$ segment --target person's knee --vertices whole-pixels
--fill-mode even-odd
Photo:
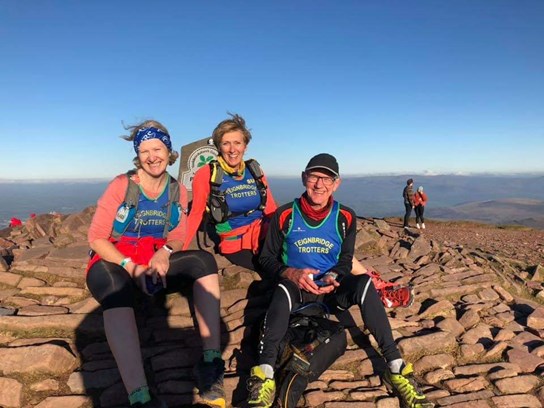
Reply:
[[[285,280],[280,281],[273,296],[273,301],[279,302],[283,303],[284,302],[288,303],[289,312],[293,311],[294,305],[300,303],[300,291],[295,283],[289,280],[285,279]]]
[[[364,301],[368,292],[370,289],[375,290],[372,281],[371,277],[367,274],[363,275],[357,275],[356,278],[352,284],[352,292],[357,303],[362,304]]]
[[[218,269],[217,263],[214,256],[210,253],[205,251],[202,251],[201,258],[202,261],[205,269],[210,270],[216,273]]]
[[[213,274],[217,274],[218,270],[217,263],[214,256],[210,253],[206,251],[195,251],[196,253],[195,255],[198,259],[200,268],[202,272],[201,275],[203,276]]]
[[[298,295],[300,291],[297,285],[293,282],[287,279],[281,280],[278,285],[278,289],[282,288],[280,289],[285,292],[288,293],[291,298],[296,298]]]
[[[123,278],[117,269],[122,269],[121,267],[110,262],[99,260],[88,270],[86,277],[86,283],[92,295],[97,291],[103,290],[104,286],[114,284],[115,287],[123,284],[123,281],[130,281],[130,278],[126,272],[128,279]]]
[[[170,260],[170,268],[173,275],[182,275],[192,279],[197,280],[205,276],[217,274],[218,272],[218,267],[214,257],[210,252],[199,250],[191,250],[174,253]]]
[[[134,307],[134,285],[130,276],[124,269],[115,264],[102,260],[100,260],[91,267],[87,274],[86,281],[90,292],[104,310],[121,307]]]
[[[107,264],[105,260],[100,260],[93,264],[93,265],[88,271],[86,275],[86,282],[87,286],[92,294],[92,289],[96,283],[102,281],[104,276],[107,275]]]

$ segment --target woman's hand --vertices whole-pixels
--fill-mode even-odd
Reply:
[[[136,264],[132,270],[131,275],[137,285],[145,294],[150,295],[147,290],[146,283],[146,278],[148,274],[149,269],[147,265],[140,265]]]
[[[164,287],[166,288],[166,275],[168,271],[170,265],[169,260],[170,254],[166,250],[162,249],[157,250],[149,262],[149,266],[148,275],[155,275],[153,278],[155,283],[157,279],[161,279]]]

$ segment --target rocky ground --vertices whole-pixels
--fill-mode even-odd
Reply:
[[[468,248],[477,249],[490,253],[494,253],[533,265],[544,264],[544,230],[538,230],[517,226],[511,226],[497,227],[493,225],[469,222],[428,221],[424,232],[426,236],[438,242],[459,244]]]
[[[359,219],[356,255],[366,265],[380,271],[385,278],[414,285],[417,300],[410,308],[389,310],[391,324],[402,354],[415,365],[416,373],[429,397],[440,407],[461,408],[503,408],[541,407],[544,400],[542,375],[544,368],[544,289],[543,232],[492,227],[463,223],[428,223],[425,231],[402,231],[399,220]],[[67,216],[40,215],[17,229],[0,231],[0,407],[121,407],[127,405],[126,395],[104,336],[100,309],[85,288],[83,276],[87,257],[86,233],[92,214],[92,208]],[[197,401],[191,371],[200,353],[198,336],[194,328],[188,299],[176,293],[165,297],[141,298],[139,309],[142,348],[150,385],[172,407],[189,406]],[[254,361],[256,332],[268,301],[269,287],[254,273],[229,264],[224,258],[217,256],[222,284],[223,357],[228,362],[225,383],[229,402],[238,407],[245,396],[245,379]],[[385,366],[373,348],[374,340],[366,334],[356,306],[341,320],[348,323],[349,349],[320,379],[310,384],[300,405],[329,408],[369,407],[398,408],[398,400],[387,392],[379,376]]]

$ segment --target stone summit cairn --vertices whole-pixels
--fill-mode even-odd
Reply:
[[[542,305],[544,270],[543,265],[527,265],[520,261],[453,243],[429,240],[425,234],[403,233],[400,224],[379,219],[359,219],[356,255],[364,264],[377,270],[384,278],[415,287],[416,301],[410,308],[388,310],[394,335],[404,356],[411,361],[428,397],[438,406],[454,408],[504,408],[541,407],[544,400],[542,373],[544,369],[544,309]],[[103,332],[101,311],[85,286],[84,271],[88,257],[86,234],[95,208],[91,207],[76,215],[41,215],[27,221],[23,226],[0,231],[0,407],[128,407],[126,394]],[[190,406],[196,399],[191,369],[201,352],[199,337],[195,331],[189,299],[178,294],[152,298],[141,297],[138,314],[143,353],[150,386],[172,407]],[[223,354],[226,364],[225,386],[229,402],[237,407],[245,397],[245,381],[255,358],[258,329],[269,300],[270,286],[255,273],[230,264],[225,258],[215,255],[220,268]],[[334,408],[399,408],[398,400],[387,393],[379,375],[386,367],[372,347],[376,342],[366,334],[357,309],[353,308],[340,319],[348,323],[348,350],[330,369],[308,387],[300,406]]]

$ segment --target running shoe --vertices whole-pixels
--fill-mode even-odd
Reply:
[[[434,408],[434,403],[430,402],[419,388],[413,374],[413,367],[411,363],[408,364],[403,364],[400,373],[394,374],[389,369],[385,372],[383,380],[389,391],[394,393],[399,398],[402,408]]]
[[[268,408],[272,406],[275,396],[275,383],[274,379],[267,378],[260,366],[254,366],[251,370],[249,379],[247,381],[247,386],[249,393],[247,402],[249,407]]]
[[[212,407],[226,408],[226,398],[223,384],[224,374],[224,362],[221,358],[216,358],[211,362],[205,362],[201,360],[198,362],[194,369],[195,378],[199,392],[201,402]]]
[[[386,308],[409,307],[414,303],[414,297],[413,290],[412,286],[408,285],[409,286],[399,286],[387,287],[377,291],[383,303]]]

